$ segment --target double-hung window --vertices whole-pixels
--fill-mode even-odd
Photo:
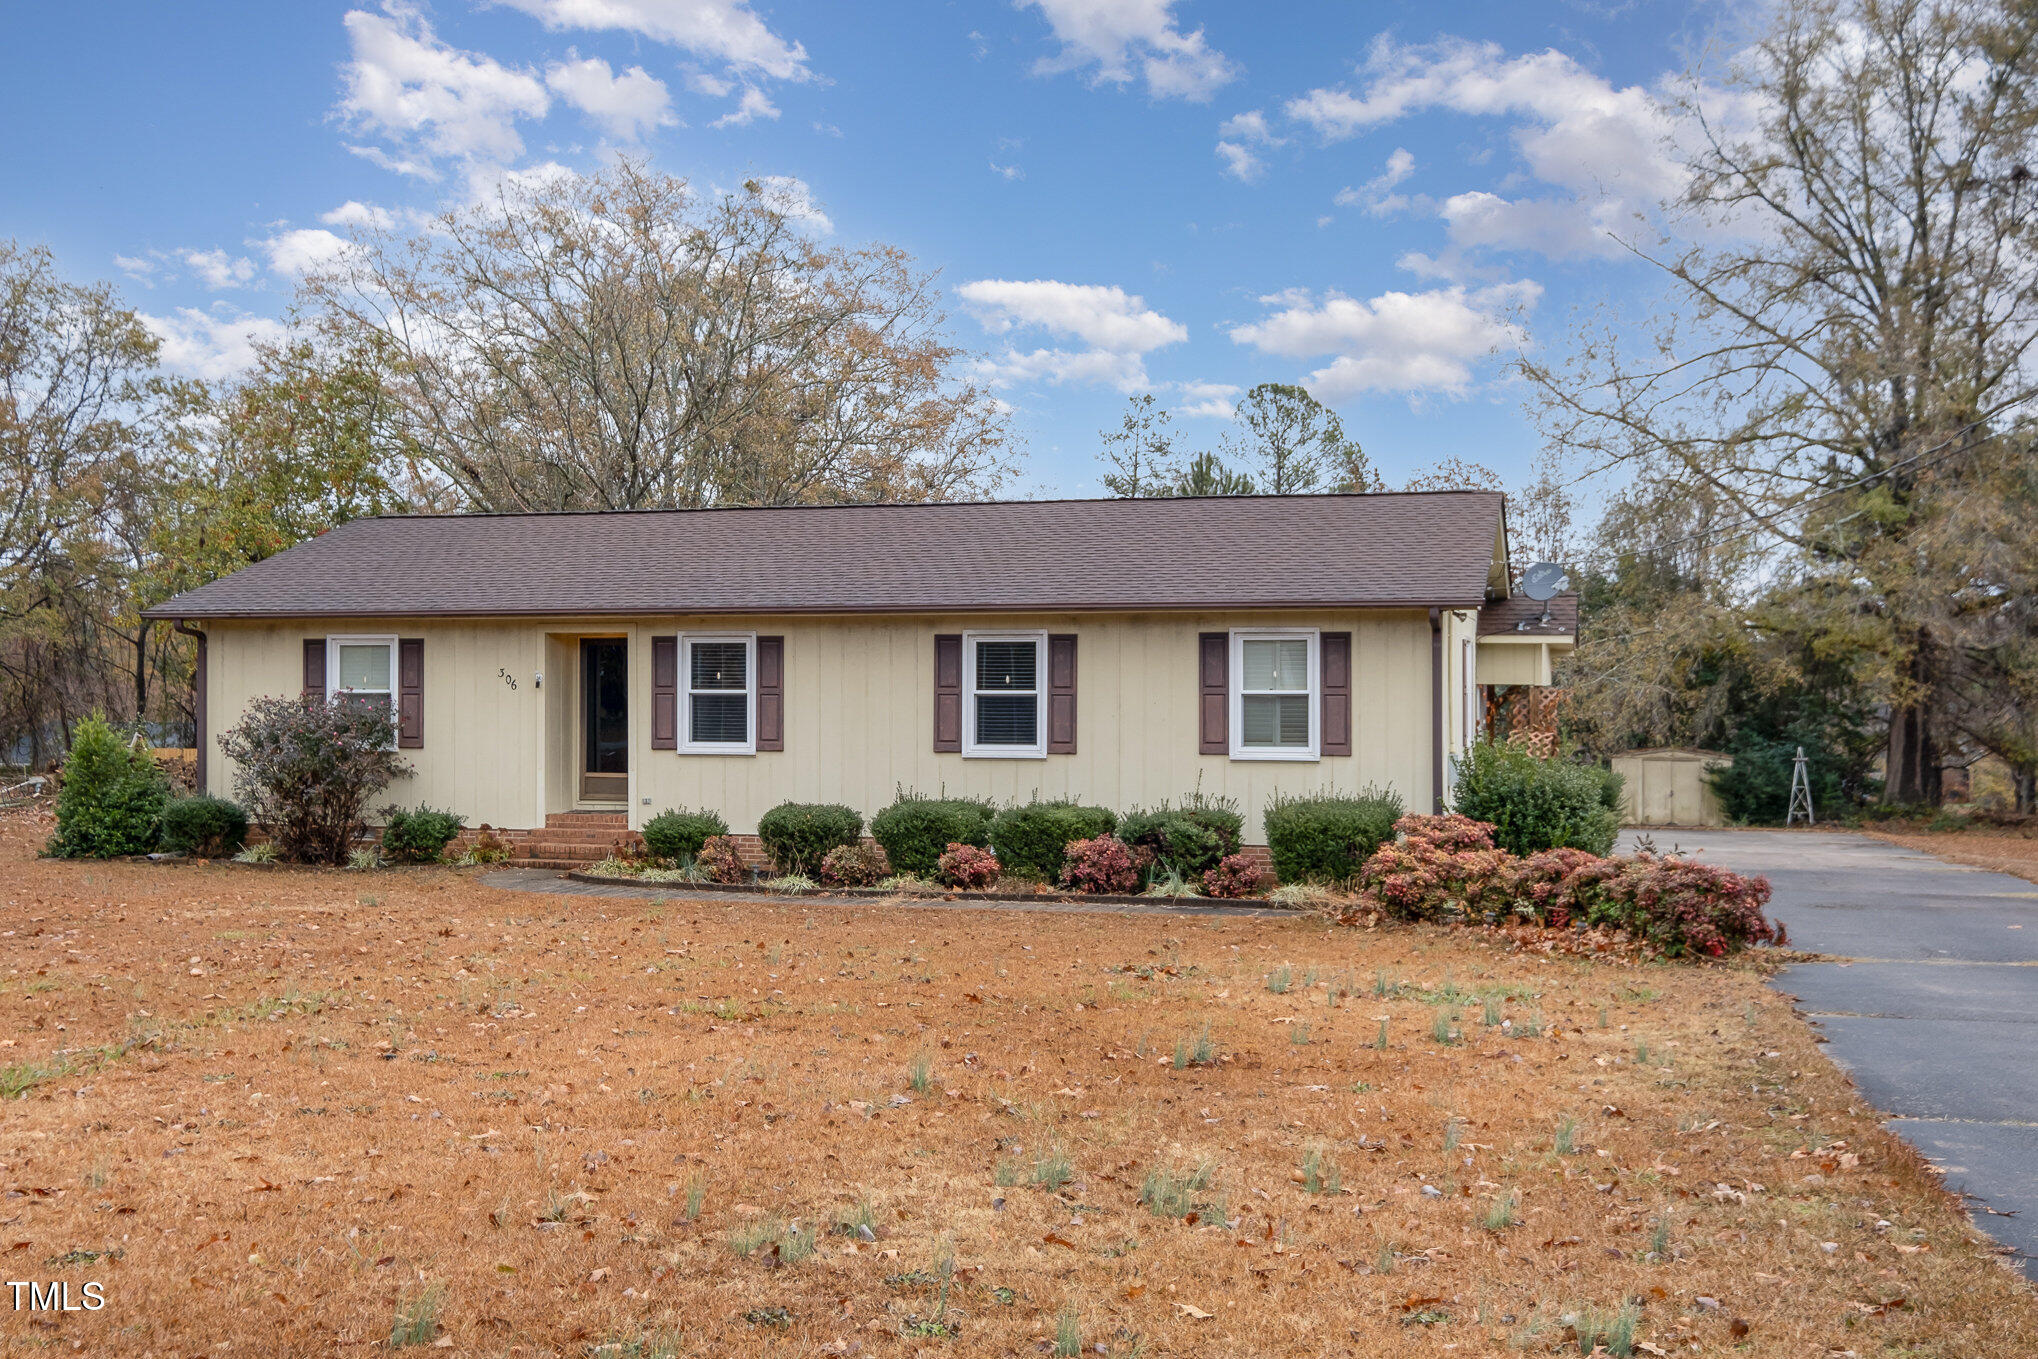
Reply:
[[[397,639],[393,637],[367,636],[334,636],[327,639],[326,675],[328,701],[379,708],[395,723],[398,715],[396,707]]]
[[[683,711],[681,715],[682,750],[695,753],[751,753],[755,752],[756,638],[754,634],[685,635],[680,638]]]
[[[1320,755],[1320,705],[1319,636],[1315,630],[1241,631],[1231,633],[1231,758],[1314,760]]]
[[[1046,756],[1044,683],[1046,633],[964,633],[964,756],[1024,758]]]

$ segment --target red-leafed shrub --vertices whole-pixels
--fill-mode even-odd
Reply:
[[[1607,859],[1578,870],[1579,894],[1589,924],[1621,927],[1670,955],[1694,954],[1715,957],[1752,944],[1777,942],[1778,930],[1762,913],[1772,891],[1767,878],[1738,874],[1720,867],[1674,858],[1641,857],[1627,860]]]
[[[1419,839],[1447,853],[1495,848],[1494,825],[1453,813],[1447,814],[1411,814],[1403,816],[1394,823],[1394,831],[1411,840]]]
[[[874,886],[890,874],[891,868],[885,850],[877,843],[859,843],[850,845],[840,845],[831,849],[822,857],[819,867],[819,882],[831,886],[858,887]]]
[[[1512,898],[1514,913],[1556,928],[1564,928],[1583,916],[1586,907],[1580,893],[1597,880],[1597,865],[1609,862],[1582,850],[1567,847],[1547,850],[1511,862],[1506,873],[1506,887]]]
[[[965,890],[987,890],[997,883],[1002,872],[999,858],[987,848],[951,841],[937,861],[938,880],[948,886]]]
[[[1132,849],[1113,835],[1105,834],[1089,839],[1075,841],[1068,845],[1061,880],[1062,885],[1072,890],[1085,893],[1131,893],[1138,890],[1141,864]]]
[[[1215,898],[1242,898],[1258,895],[1265,885],[1266,873],[1256,859],[1246,854],[1236,853],[1222,858],[1215,867],[1205,871],[1202,880],[1206,894]]]
[[[727,836],[710,836],[705,839],[695,860],[695,867],[715,883],[738,884],[748,880],[749,874],[732,839]]]
[[[1447,849],[1419,830],[1397,844],[1383,846],[1361,867],[1360,886],[1374,896],[1392,915],[1409,920],[1424,920],[1453,915],[1480,917],[1508,907],[1507,872],[1512,857],[1494,848]],[[1467,833],[1460,827],[1444,827],[1444,839],[1462,842]]]

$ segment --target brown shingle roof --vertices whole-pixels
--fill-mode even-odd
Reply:
[[[1540,623],[1545,607],[1542,602],[1520,595],[1486,605],[1479,615],[1478,632],[1482,637],[1504,633],[1532,636],[1577,636],[1579,620],[1579,596],[1574,593],[1559,595],[1548,601],[1549,624]]]
[[[1040,501],[554,514],[381,517],[359,520],[152,608],[153,617],[618,615],[711,613],[1002,611],[1118,608],[1438,605],[1463,608],[1483,605],[1502,512],[1500,493],[1468,491],[1409,494]]]

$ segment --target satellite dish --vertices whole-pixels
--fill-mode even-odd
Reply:
[[[1546,602],[1569,588],[1568,572],[1559,565],[1547,562],[1539,562],[1529,567],[1522,578],[1521,593],[1537,601]]]

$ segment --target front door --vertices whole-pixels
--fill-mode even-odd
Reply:
[[[583,729],[583,764],[580,793],[583,801],[628,802],[627,643],[622,639],[589,639],[581,641]]]

